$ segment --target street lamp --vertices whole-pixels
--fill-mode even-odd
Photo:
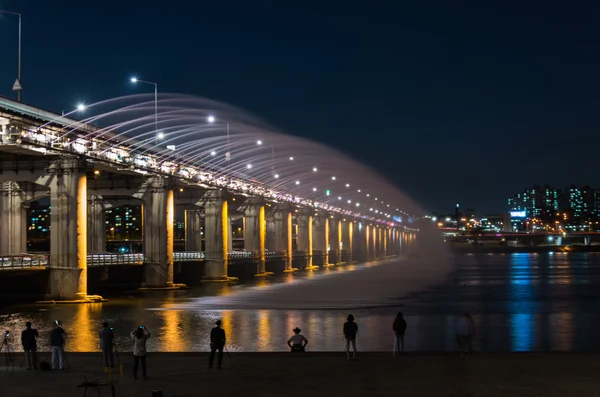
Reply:
[[[62,112],[62,116],[68,115],[76,111],[81,112],[85,111],[87,107],[85,104],[84,104],[81,103],[76,106],[75,110],[69,112],[65,114],[65,113],[64,109]]]
[[[158,96],[157,83],[152,82],[144,80],[141,80],[133,76],[130,80],[131,83],[142,83],[152,85],[154,86],[155,102],[155,146],[158,146],[158,140],[162,138],[158,132]]]
[[[21,100],[22,85],[21,84],[21,76],[22,54],[22,15],[19,13],[4,10],[0,10],[0,14],[1,13],[9,14],[18,16],[19,20],[19,30],[18,41],[19,39],[18,48],[18,72],[17,79],[13,86],[13,91],[18,91],[18,102],[22,101]]]

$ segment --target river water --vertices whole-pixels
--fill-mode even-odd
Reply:
[[[358,350],[391,351],[393,340],[391,325],[396,312],[401,309],[407,321],[406,350],[432,351],[453,350],[455,321],[463,312],[471,312],[478,328],[476,349],[486,351],[586,351],[600,349],[598,303],[600,296],[600,253],[520,253],[515,254],[465,254],[449,256],[447,264],[442,265],[431,259],[405,258],[290,274],[279,278],[261,279],[241,285],[207,284],[184,291],[156,292],[109,298],[109,303],[82,305],[24,305],[8,308],[9,316],[2,316],[2,326],[11,332],[12,346],[17,348],[19,333],[26,321],[32,321],[42,336],[40,340],[41,350],[46,350],[48,332],[54,319],[60,319],[69,334],[66,348],[70,351],[98,351],[97,333],[102,320],[107,320],[116,327],[117,345],[123,351],[132,350],[128,333],[142,323],[153,333],[148,345],[150,351],[207,351],[207,336],[215,320],[222,319],[227,335],[229,351],[287,351],[286,341],[297,325],[309,341],[309,351],[340,351],[343,347],[342,326],[348,313],[354,314],[359,325]]]

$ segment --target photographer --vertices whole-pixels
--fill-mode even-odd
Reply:
[[[112,369],[114,366],[113,356],[114,336],[114,328],[109,328],[108,322],[104,321],[102,324],[102,328],[99,332],[100,345],[103,355],[103,362],[105,367],[110,366]]]
[[[134,356],[133,379],[137,379],[137,374],[138,366],[141,362],[142,372],[144,379],[147,379],[146,366],[146,341],[150,338],[151,334],[142,324],[138,328],[130,333],[131,338],[134,340],[134,348],[133,352]]]
[[[36,360],[37,341],[38,333],[36,329],[31,329],[31,322],[26,322],[26,329],[22,331],[21,338],[22,345],[27,359],[28,365],[27,371],[32,369],[32,367],[37,370],[37,358]]]
[[[61,323],[58,319],[55,322],[56,327],[51,331],[50,338],[51,352],[52,370],[56,370],[59,365],[61,371],[65,369],[64,360],[64,346],[67,335],[66,331],[61,327]]]

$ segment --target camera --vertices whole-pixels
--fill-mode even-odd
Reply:
[[[10,332],[7,330],[5,330],[4,333],[5,336],[8,336]]]
[[[110,327],[109,330],[112,332],[114,332],[115,328],[114,327]]]
[[[139,326],[140,329],[144,329],[144,326],[142,325]]]

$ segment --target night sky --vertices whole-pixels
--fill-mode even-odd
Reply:
[[[159,83],[160,91],[191,94],[224,101],[254,113],[287,132],[327,143],[374,167],[429,210],[451,212],[456,202],[484,213],[505,210],[507,196],[537,183],[563,188],[573,183],[600,187],[600,175],[596,161],[600,99],[600,7],[563,2],[468,2],[332,1],[172,1],[130,0],[93,2],[77,0],[0,0],[0,8],[23,13],[23,101],[58,112],[77,104],[146,91],[148,87],[133,87],[127,81],[132,74]],[[0,65],[0,95],[10,96],[17,69],[17,18],[4,15],[0,20],[2,55]]]

